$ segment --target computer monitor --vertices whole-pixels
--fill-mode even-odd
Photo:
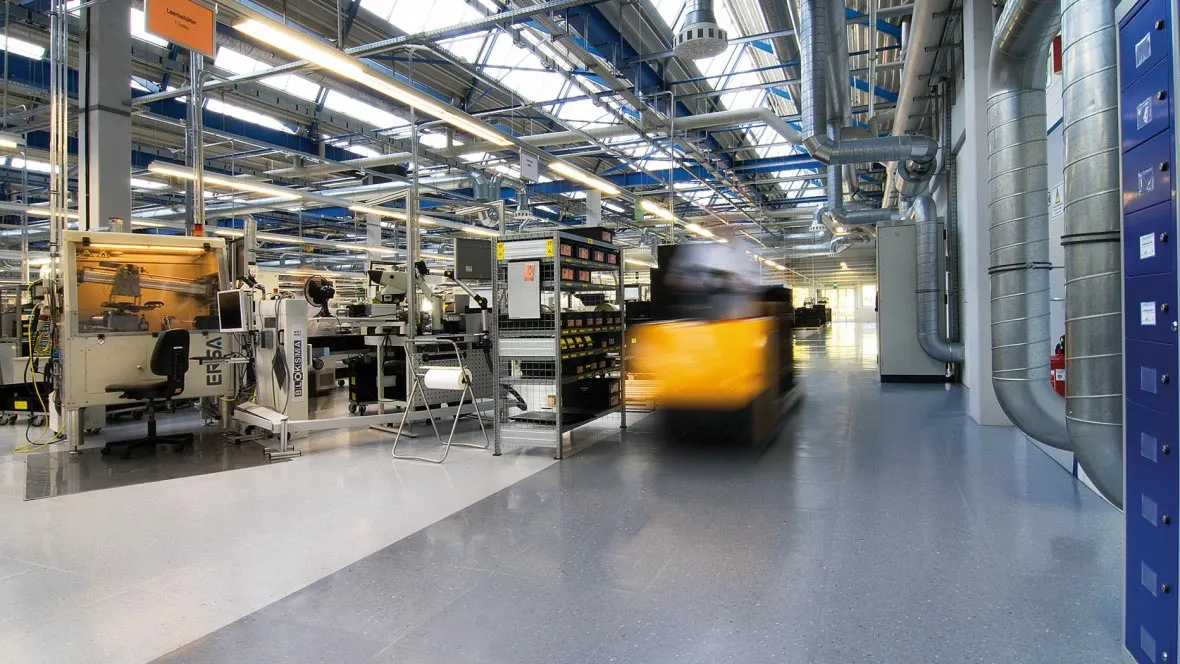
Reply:
[[[252,292],[245,290],[226,290],[217,293],[219,327],[221,332],[246,332],[251,329],[252,315]]]
[[[491,241],[465,238],[455,238],[455,277],[460,280],[490,281],[493,277],[492,246]]]
[[[634,301],[640,299],[640,287],[624,287],[624,299],[628,301]]]

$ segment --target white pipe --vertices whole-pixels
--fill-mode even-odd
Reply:
[[[914,98],[928,95],[929,83],[922,76],[930,74],[937,51],[927,51],[925,46],[934,44],[943,32],[946,20],[945,16],[951,5],[951,0],[915,0],[907,40],[910,45],[906,52],[896,107],[893,111],[893,135],[904,135],[909,127]],[[890,187],[886,187],[882,201],[881,208],[890,208],[894,205],[896,192]],[[893,182],[896,174],[896,162],[888,162],[885,182]],[[944,18],[937,18],[934,14],[938,14]]]

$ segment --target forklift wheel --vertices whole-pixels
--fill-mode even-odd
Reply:
[[[348,411],[350,414],[354,414],[357,412],[358,408],[357,404],[352,402],[350,402],[348,406]]]
[[[367,406],[365,405],[360,405],[358,411],[359,409],[359,414],[362,416],[366,415],[367,411]]]

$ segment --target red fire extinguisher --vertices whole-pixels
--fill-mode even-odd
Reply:
[[[1065,396],[1066,392],[1065,340],[1065,336],[1061,336],[1059,341],[1050,360],[1050,380],[1054,388],[1060,395]]]

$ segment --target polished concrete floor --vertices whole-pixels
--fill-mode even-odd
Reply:
[[[966,417],[961,387],[881,385],[876,378],[876,339],[872,326],[838,324],[797,344],[809,394],[778,442],[760,457],[734,453],[723,444],[690,448],[661,438],[651,417],[559,464],[548,466],[371,553],[157,660],[163,663],[205,664],[213,662],[527,664],[535,662],[720,663],[976,662],[994,664],[1119,662],[1121,515],[1011,429],[981,429]],[[310,525],[296,541],[362,536],[357,530],[326,532]],[[207,580],[226,576],[246,584],[231,558],[210,566]],[[308,487],[308,501],[329,487]],[[275,549],[276,558],[303,553]]]

